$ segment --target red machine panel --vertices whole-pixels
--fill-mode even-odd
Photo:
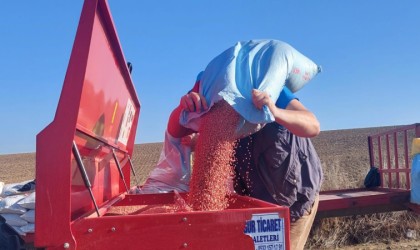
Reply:
[[[71,56],[54,121],[37,135],[36,167],[37,191],[35,246],[62,247],[65,242],[73,246],[75,241],[69,224],[84,214],[99,207],[105,202],[127,190],[130,180],[129,158],[133,150],[136,129],[139,116],[140,106],[130,75],[106,1],[91,1],[85,1],[83,8]]]
[[[287,207],[282,207],[247,197],[233,195],[229,207],[225,211],[204,211],[182,212],[178,210],[161,213],[139,213],[142,209],[159,206],[175,206],[175,194],[128,195],[131,161],[140,106],[115,29],[106,0],[85,0],[69,64],[54,121],[37,135],[36,168],[37,185],[35,246],[50,249],[244,249],[289,249],[289,212]],[[109,212],[118,208],[135,208],[137,212],[129,214],[113,214]]]
[[[83,249],[201,249],[205,250],[224,249],[228,250],[265,249],[289,249],[289,209],[248,197],[232,195],[229,207],[222,211],[204,211],[161,213],[146,213],[148,208],[173,205],[175,200],[173,192],[166,194],[132,195],[123,195],[113,204],[113,208],[122,208],[120,209],[139,207],[128,215],[97,216],[93,214],[80,220],[72,226],[77,245]]]

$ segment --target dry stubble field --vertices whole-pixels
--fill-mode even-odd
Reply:
[[[398,212],[381,214],[340,218],[330,218],[317,221],[314,225],[306,247],[313,249],[420,249],[420,240],[406,238],[408,230],[414,230],[420,237],[420,220],[418,216],[408,212]],[[394,128],[393,127],[370,128],[324,131],[317,137],[312,140],[322,161],[325,179],[322,190],[362,187],[364,178],[369,168],[369,159],[367,141],[367,136]],[[29,180],[35,178],[35,153],[26,153],[24,154],[0,155],[0,181],[11,183]],[[140,184],[144,181],[156,163],[159,157],[162,143],[149,143],[136,145],[133,157],[133,161]],[[132,178],[131,184],[135,185],[135,179]]]

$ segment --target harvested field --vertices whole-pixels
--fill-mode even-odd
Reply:
[[[315,223],[306,247],[313,249],[420,249],[420,240],[416,240],[415,236],[420,237],[420,221],[419,216],[406,212],[397,212],[372,215],[324,219]],[[323,190],[361,187],[369,166],[369,161],[367,136],[394,128],[395,127],[378,127],[370,128],[324,131],[317,137],[313,139],[313,143],[319,154],[324,170],[325,180],[322,188]],[[0,155],[0,181],[7,183],[19,182],[33,179],[35,175],[35,153],[27,153],[23,154]],[[133,157],[133,162],[135,166],[139,182],[143,183],[149,173],[155,165],[159,157],[163,143],[149,143],[136,145]],[[136,185],[135,178],[131,178],[131,184]]]

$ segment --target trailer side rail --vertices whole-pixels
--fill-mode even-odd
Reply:
[[[420,214],[420,206],[410,203],[410,195],[411,185],[410,181],[411,163],[412,158],[410,154],[409,147],[413,138],[420,137],[420,123],[403,126],[394,129],[368,136],[368,141],[370,161],[370,166],[378,168],[381,182],[379,187],[373,188],[362,188],[343,190],[336,190],[322,191],[320,194],[320,201],[316,218],[336,217],[344,216],[407,210],[412,210]]]
[[[368,136],[368,141],[370,164],[371,167],[377,167],[379,171],[381,182],[380,187],[383,188],[393,189],[410,190],[411,186],[410,180],[411,162],[412,159],[410,155],[409,147],[413,138],[420,137],[420,123],[404,126],[391,130],[373,135]]]

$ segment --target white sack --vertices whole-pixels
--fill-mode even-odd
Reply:
[[[21,192],[17,191],[30,181],[24,181],[24,182],[8,184],[4,184],[2,191],[0,196],[2,197],[6,197],[11,195],[15,195],[21,193]]]
[[[5,198],[0,201],[0,213],[3,214],[7,213],[22,214],[26,212],[26,211],[27,210],[16,203],[26,197],[24,196],[26,195],[12,195],[14,196],[9,196]]]
[[[12,226],[12,227],[18,234],[22,236],[26,236],[26,233],[21,230],[19,226]]]
[[[20,216],[21,218],[30,223],[35,223],[35,210],[31,209],[32,210],[29,210]]]
[[[34,233],[35,231],[35,224],[31,223],[28,224],[24,226],[21,226],[20,229],[22,231],[25,233]]]
[[[7,221],[5,222],[11,226],[24,226],[28,224],[28,222],[20,217],[20,215],[16,214],[2,214],[1,216]]]
[[[19,201],[18,204],[22,207],[28,209],[35,209],[35,192],[33,192],[26,197]]]

